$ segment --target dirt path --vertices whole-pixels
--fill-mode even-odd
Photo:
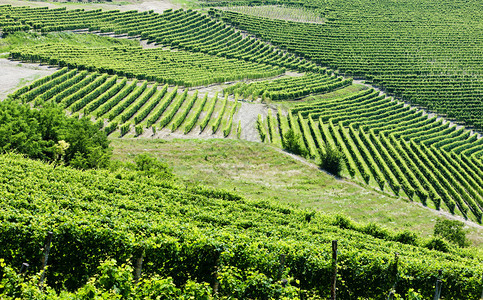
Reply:
[[[268,107],[264,104],[259,104],[243,102],[238,112],[235,116],[234,121],[236,124],[240,122],[242,130],[240,138],[244,140],[256,142],[261,142],[260,136],[256,127],[256,123],[259,113],[265,118],[268,113]]]
[[[33,64],[23,63],[16,61],[11,61],[7,59],[0,59],[0,100],[4,100],[7,96],[15,90],[37,79],[54,73],[57,69],[50,67],[37,64]]]

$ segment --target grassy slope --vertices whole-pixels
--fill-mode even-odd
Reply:
[[[0,53],[9,51],[18,47],[32,46],[41,44],[60,43],[68,45],[89,47],[90,48],[107,47],[119,45],[126,46],[138,46],[140,41],[125,39],[118,39],[90,34],[77,34],[70,32],[56,32],[44,34],[38,33],[32,33],[18,32],[9,35],[4,38],[0,39]]]
[[[185,182],[196,183],[235,191],[253,199],[270,199],[304,208],[315,208],[324,212],[345,214],[360,222],[376,222],[392,229],[408,228],[426,236],[432,233],[435,220],[439,217],[440,213],[409,202],[370,190],[344,180],[339,180],[297,160],[268,145],[234,140],[173,140],[168,142],[161,140],[133,139],[113,139],[114,157],[123,160],[131,160],[133,155],[145,152],[151,153],[161,158],[173,167],[175,173]],[[483,229],[471,227],[469,236],[475,245],[483,247]]]

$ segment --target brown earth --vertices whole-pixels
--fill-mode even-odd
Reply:
[[[23,63],[16,61],[11,61],[7,59],[0,59],[0,100],[4,100],[7,96],[15,90],[42,77],[53,73],[58,69],[51,67],[37,64],[33,64]]]

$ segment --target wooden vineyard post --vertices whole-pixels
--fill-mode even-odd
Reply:
[[[221,253],[219,252],[216,254],[218,255],[216,260],[215,262],[214,271],[213,276],[214,274],[213,292],[215,294],[217,294],[219,289],[218,270],[219,272],[220,259]]]
[[[139,281],[141,275],[143,260],[145,250],[143,249],[139,257],[136,261],[135,271],[134,278],[135,283],[136,285]]]
[[[331,300],[336,300],[336,291],[337,271],[337,240],[333,240],[335,241],[332,241],[332,256],[333,268],[334,272],[333,277],[331,288]]]
[[[438,277],[436,281],[435,292],[433,300],[438,300],[440,299],[442,284],[442,279],[441,281],[442,275],[442,271],[441,268],[438,272]]]
[[[20,274],[22,274],[26,272],[29,266],[29,264],[27,263],[23,263],[20,270]]]
[[[283,271],[285,267],[285,260],[286,256],[285,254],[281,254],[280,259],[280,265],[279,267],[277,279],[282,281]]]
[[[51,246],[52,239],[53,235],[53,232],[49,231],[46,238],[43,250],[43,255],[41,263],[41,269],[42,273],[40,279],[39,285],[41,289],[43,288],[43,284],[45,276],[45,268],[48,262],[48,258]]]

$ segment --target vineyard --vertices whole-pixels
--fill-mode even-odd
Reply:
[[[232,59],[220,58],[200,53],[193,53],[182,51],[172,51],[160,49],[144,49],[140,47],[130,48],[115,47],[111,48],[90,48],[66,46],[55,44],[33,48],[17,49],[11,52],[11,57],[22,61],[39,62],[54,65],[73,67],[95,71],[103,72],[164,83],[182,85],[188,87],[198,86],[235,80],[271,77],[284,73],[284,69],[276,67]]]
[[[298,77],[289,77],[267,81],[257,82],[247,84],[243,83],[238,83],[225,89],[224,92],[228,94],[236,94],[243,95],[243,98],[255,100],[259,98],[263,100],[290,100],[300,98],[311,94],[324,93],[330,92],[343,87],[351,85],[353,79],[345,79],[341,77],[331,76],[314,73],[307,73]]]
[[[399,299],[417,294],[429,300],[442,282],[442,299],[479,299],[482,293],[483,263],[480,249],[465,249],[435,234],[426,238],[405,229],[393,232],[374,223],[359,224],[340,214],[285,206],[276,201],[248,199],[236,193],[211,188],[195,182],[180,182],[165,163],[145,155],[131,156],[134,162],[112,161],[108,139],[128,142],[151,138],[225,138],[261,141],[272,149],[305,157],[304,164],[321,166],[331,150],[342,158],[342,180],[392,199],[417,203],[480,229],[483,215],[483,104],[481,4],[475,0],[378,1],[288,0],[201,0],[205,9],[167,9],[162,13],[95,9],[91,10],[0,5],[0,52],[16,63],[51,66],[49,75],[25,84],[23,78],[5,101],[0,117],[0,150],[0,215],[0,298],[12,299],[159,299],[327,299],[332,291],[341,299]],[[90,140],[89,155],[83,153],[76,135]],[[12,146],[18,144],[34,154],[29,155]],[[75,129],[58,129],[60,120]],[[270,184],[259,183],[262,189],[270,189]],[[210,161],[209,152],[200,157]],[[267,168],[263,175],[274,176]]]
[[[284,51],[251,37],[245,37],[233,28],[196,11],[186,10],[167,10],[162,14],[148,13],[108,11],[104,12],[100,10],[91,11],[37,8],[0,6],[0,15],[5,16],[0,21],[0,29],[7,34],[19,31],[37,30],[43,32],[83,29],[88,29],[93,32],[112,32],[119,35],[138,36],[151,42],[192,52],[199,52],[214,56],[260,63],[303,71],[323,72],[327,69],[318,66],[314,63]]]
[[[227,96],[223,99],[219,98],[217,93],[214,97],[209,97],[207,93],[201,97],[197,91],[189,94],[188,89],[171,88],[166,84],[161,86],[156,83],[150,84],[146,81],[131,80],[115,75],[103,74],[64,67],[50,76],[44,77],[10,95],[11,99],[18,100],[24,103],[31,103],[37,106],[54,104],[63,108],[74,117],[85,116],[95,121],[99,128],[104,130],[108,136],[119,129],[121,137],[131,132],[135,136],[142,135],[148,127],[153,134],[158,130],[165,128],[173,132],[178,131],[185,134],[192,132],[202,133],[210,125],[212,135],[222,133],[222,137],[235,137],[239,135],[241,129],[237,124],[233,124],[234,116],[240,106],[239,101],[228,101]]]
[[[316,7],[327,20],[324,24],[296,22],[260,17],[224,10],[212,10],[211,14],[241,29],[256,35],[260,38],[289,51],[336,70],[341,74],[365,79],[369,82],[382,88],[391,95],[445,115],[469,126],[473,126],[479,129],[483,128],[483,108],[481,100],[483,96],[482,55],[481,21],[479,17],[483,12],[479,1],[424,1],[407,1],[388,6],[383,0],[376,3],[361,0],[353,2],[311,1],[275,1],[281,3]],[[330,10],[326,11],[328,2],[330,2]]]
[[[251,202],[235,194],[204,188],[187,188],[165,181],[159,181],[135,174],[110,172],[105,170],[83,172],[24,159],[18,156],[2,155],[0,159],[1,181],[0,190],[2,210],[0,226],[0,256],[13,267],[29,261],[31,273],[39,270],[40,254],[38,248],[42,243],[48,230],[53,231],[52,246],[46,278],[49,285],[74,291],[83,286],[96,272],[100,261],[110,258],[120,262],[135,260],[143,254],[142,276],[146,278],[157,275],[163,278],[171,277],[176,286],[182,286],[189,280],[209,283],[208,290],[215,285],[213,270],[218,269],[219,296],[233,294],[233,285],[246,286],[237,291],[239,298],[266,298],[282,293],[290,293],[291,289],[281,289],[280,278],[288,279],[290,285],[301,290],[291,295],[315,293],[325,298],[330,289],[331,259],[330,240],[339,239],[339,291],[341,298],[351,295],[380,298],[397,282],[396,290],[403,295],[410,287],[418,287],[425,297],[429,297],[439,269],[444,269],[445,299],[458,299],[463,294],[469,299],[478,299],[481,292],[482,265],[480,260],[462,250],[446,248],[447,253],[426,249],[434,247],[432,243],[425,244],[408,232],[392,233],[382,231],[373,225],[362,227],[340,217],[336,218],[273,205],[266,202]],[[395,261],[395,252],[400,253]]]
[[[308,103],[294,105],[286,117],[280,109],[274,117],[270,112],[265,121],[259,120],[259,130],[262,140],[282,146],[289,130],[298,135],[298,142],[311,158],[318,158],[319,149],[323,150],[328,145],[339,149],[343,155],[347,175],[361,182],[374,185],[383,190],[390,190],[396,195],[403,194],[411,199],[417,199],[427,206],[430,200],[436,209],[443,208],[450,211],[481,222],[483,205],[483,166],[481,158],[483,154],[483,141],[477,134],[435,117],[431,117],[421,111],[387,97],[372,89],[368,89],[344,97],[327,100],[317,100],[317,97]]]

